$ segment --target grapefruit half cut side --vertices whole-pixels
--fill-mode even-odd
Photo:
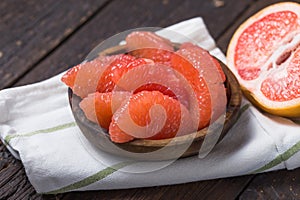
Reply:
[[[275,4],[265,8],[254,15],[244,22],[235,32],[230,42],[227,52],[227,62],[228,66],[237,78],[246,97],[256,106],[269,113],[287,117],[300,117],[300,4],[289,2]]]

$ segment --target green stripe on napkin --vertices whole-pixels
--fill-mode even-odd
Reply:
[[[276,166],[277,165],[287,160],[295,154],[300,151],[300,141],[298,142],[286,151],[283,153],[279,155],[274,159],[273,160],[262,167],[252,172],[253,173],[259,173],[269,169]]]
[[[5,137],[5,141],[8,145],[11,140],[11,139],[19,137],[27,137],[38,134],[43,133],[49,133],[54,132],[68,128],[76,126],[76,124],[75,122],[72,122],[68,123],[60,125],[46,129],[43,129],[27,133],[23,134],[18,134],[8,135]]]
[[[133,161],[129,161],[125,162],[119,163],[110,167],[108,167],[82,180],[71,184],[56,190],[51,191],[44,194],[55,194],[62,193],[75,190],[89,185],[101,180],[113,173],[124,167],[125,167],[133,163]]]

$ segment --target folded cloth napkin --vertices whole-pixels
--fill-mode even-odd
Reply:
[[[47,80],[34,84],[0,91],[0,137],[12,154],[23,162],[28,178],[38,193],[59,193],[77,190],[102,190],[165,185],[249,174],[281,169],[293,169],[300,166],[300,125],[290,120],[261,113],[248,102],[244,100],[238,121],[231,129],[223,140],[215,146],[213,150],[203,159],[196,156],[180,159],[166,165],[162,162],[134,163],[125,161],[95,149],[82,135],[74,120],[68,101],[67,87],[60,82],[61,74]],[[208,32],[201,18],[194,18],[167,28],[183,34],[195,41],[225,63],[225,58],[221,51],[217,48],[214,41]],[[144,166],[159,166],[157,170],[143,171]],[[128,172],[134,166],[139,168],[139,173]]]

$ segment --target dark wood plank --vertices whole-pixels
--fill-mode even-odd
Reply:
[[[15,175],[15,174],[19,172],[22,167],[21,165],[12,165],[12,166],[8,168],[8,167],[2,170],[1,171],[1,176],[2,174],[0,185],[1,188],[5,186],[7,182],[8,183],[11,179],[11,177]]]
[[[158,199],[219,199],[234,199],[238,193],[240,188],[245,187],[251,179],[251,176],[242,176],[244,177],[233,178],[235,179],[230,178],[206,181],[191,183],[182,184],[167,186],[144,188],[131,189],[117,190],[95,191],[85,192],[74,192],[65,194],[62,199],[64,200],[79,199],[86,200],[94,198],[98,196],[107,199],[143,199],[147,200]],[[227,192],[223,192],[225,188]]]
[[[0,32],[1,36],[0,45],[0,89],[8,86],[32,67],[41,59],[56,47],[82,25],[96,12],[106,3],[106,0],[90,1],[33,1],[32,0],[26,1],[15,0],[13,1],[0,1]],[[36,193],[27,179],[22,165],[18,160],[17,162],[0,141],[0,171],[1,175],[0,182],[0,199],[4,199],[9,198],[14,199],[23,198],[36,198],[42,196]],[[75,4],[72,6],[69,4]]]
[[[0,199],[16,200],[19,199],[53,199],[60,198],[62,195],[47,195],[45,198],[42,194],[37,194],[36,192],[28,180],[27,175],[26,177],[25,171],[21,162],[13,158],[13,156],[4,148],[0,148],[0,163],[5,163],[5,167],[2,169],[0,169]],[[4,147],[2,143],[0,142],[1,147]]]
[[[186,19],[193,17],[202,16],[211,34],[215,39],[219,38],[222,34],[235,20],[240,15],[252,4],[256,1],[254,0],[239,1],[229,0],[208,0],[204,1],[202,0],[197,2],[193,1],[182,1],[181,5],[167,15],[162,21],[162,27],[166,24],[173,24]],[[218,5],[217,1],[222,2]],[[172,1],[169,2],[172,3]]]
[[[20,80],[14,85],[22,85],[46,79],[65,70],[71,66],[81,62],[91,49],[105,39],[121,31],[138,27],[153,26],[164,27],[191,17],[202,16],[207,24],[213,36],[216,36],[226,30],[226,27],[230,25],[235,19],[252,1],[240,1],[228,0],[223,7],[214,7],[212,0],[192,1],[194,0],[184,1],[178,0],[166,1],[154,0],[150,2],[146,0],[134,0],[129,6],[127,1],[120,0],[112,2],[74,36],[56,51]],[[219,24],[221,19],[222,26],[215,26],[214,24]],[[236,13],[234,14],[226,15],[226,13]],[[235,12],[231,11],[235,8]]]
[[[300,199],[300,168],[295,170],[291,171],[282,170],[277,172],[273,172],[257,175],[253,180],[246,189],[241,195],[240,198],[241,200],[264,199]]]
[[[41,1],[29,0],[25,1],[21,0],[14,0],[12,1],[0,1],[0,33],[1,37],[0,44],[0,89],[6,87],[11,86],[12,83],[26,72],[63,41],[75,30],[88,20],[89,17],[93,15],[107,0],[100,0],[96,1],[90,0],[87,1],[83,0],[78,1],[74,0]]]
[[[17,193],[24,188],[32,188],[32,187],[27,179],[26,175],[25,177],[25,172],[21,163],[19,162],[14,163],[16,164],[11,164],[7,166],[8,167],[0,171],[1,173],[1,179],[2,177],[0,184],[0,199],[4,199],[8,198]]]

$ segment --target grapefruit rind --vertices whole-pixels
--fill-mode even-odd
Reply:
[[[275,105],[271,105],[271,106],[264,103],[264,102],[257,98],[257,95],[253,94],[252,92],[241,86],[241,88],[245,97],[253,104],[257,107],[271,114],[287,117],[299,117],[300,115],[300,103],[298,99],[298,103],[285,102],[286,105],[283,108],[282,103],[280,107],[279,106],[275,107]]]
[[[239,26],[232,37],[229,44],[227,51],[227,65],[228,67],[238,79],[243,93],[247,99],[257,107],[269,113],[276,115],[287,117],[300,117],[300,98],[295,99],[283,102],[272,101],[268,99],[264,96],[260,90],[260,88],[256,86],[255,80],[246,81],[241,78],[235,65],[235,49],[239,38],[244,31],[252,24],[270,14],[273,13],[286,10],[294,12],[298,15],[298,24],[300,24],[300,4],[293,2],[282,2],[267,7],[255,14]]]

